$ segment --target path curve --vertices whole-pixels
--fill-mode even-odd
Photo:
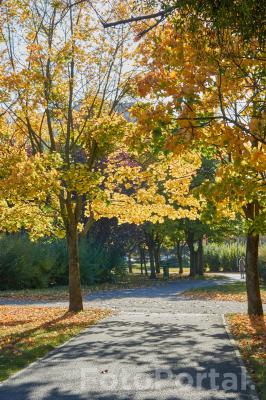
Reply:
[[[222,316],[223,312],[245,311],[246,305],[239,303],[188,300],[182,297],[182,291],[198,286],[207,286],[220,283],[207,281],[185,281],[173,282],[165,286],[97,293],[86,297],[85,304],[90,306],[111,307],[114,311],[113,315],[97,324],[9,379],[0,386],[0,400],[171,400],[254,400],[254,393],[245,383],[245,375],[226,332]]]

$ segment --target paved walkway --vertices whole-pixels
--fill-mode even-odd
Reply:
[[[171,283],[165,287],[116,291],[87,296],[86,305],[109,307],[115,310],[114,314],[51,353],[43,359],[33,364],[8,380],[0,388],[0,400],[86,400],[217,400],[234,399],[243,400],[254,399],[246,385],[245,377],[230,341],[225,330],[221,313],[225,311],[244,311],[247,305],[228,302],[212,302],[185,300],[180,293],[189,286],[210,285],[208,281],[194,282]]]
[[[182,296],[182,292],[199,287],[206,287],[231,282],[238,280],[238,274],[227,274],[227,280],[207,280],[203,281],[195,280],[186,280],[175,282],[170,282],[167,286],[163,286],[135,289],[128,289],[103,292],[87,296],[86,303],[91,306],[98,307],[109,308],[126,312],[150,312],[163,313],[168,312],[173,313],[212,314],[223,314],[229,312],[247,312],[247,305],[244,303],[218,301],[191,300]]]

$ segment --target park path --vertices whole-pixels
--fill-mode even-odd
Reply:
[[[226,311],[242,311],[246,306],[237,303],[196,301],[182,298],[181,292],[191,286],[207,286],[214,283],[204,281],[194,282],[171,283],[167,286],[109,292],[88,296],[85,305],[109,307],[114,310],[113,315],[102,321],[14,376],[0,386],[0,400],[120,400],[222,400],[229,399],[246,400],[255,398],[246,384],[245,375],[226,332],[222,315]]]

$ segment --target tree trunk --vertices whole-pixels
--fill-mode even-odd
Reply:
[[[248,315],[263,315],[263,310],[259,284],[258,261],[258,253],[259,239],[259,235],[247,234],[246,255],[246,280],[248,303]]]
[[[83,310],[83,305],[81,289],[80,278],[79,254],[77,226],[74,225],[69,227],[67,234],[68,255],[69,261],[69,311],[78,312]]]
[[[144,248],[143,251],[143,262],[144,266],[145,276],[148,276],[148,273],[146,261],[146,252]]]
[[[182,256],[183,248],[180,244],[180,241],[177,241],[176,246],[176,250],[178,262],[179,270],[179,274],[182,275],[183,273],[183,258]]]
[[[204,265],[203,248],[203,242],[202,238],[198,240],[198,244],[197,259],[197,274],[201,276],[203,276],[204,270]]]
[[[128,270],[131,275],[132,271],[133,273],[132,268],[131,253],[128,253]]]
[[[154,246],[154,257],[156,272],[158,275],[160,272],[160,246],[159,244]]]
[[[254,233],[251,229],[247,236],[246,253],[246,284],[247,288],[248,308],[248,315],[263,315],[263,310],[260,289],[259,282],[258,259],[259,235]],[[244,209],[246,218],[253,220],[258,216],[259,212],[259,208],[258,203],[253,202],[247,205]]]
[[[140,263],[141,275],[143,275],[143,250],[140,246],[139,249],[140,259]]]
[[[154,258],[154,246],[151,244],[149,244],[148,247],[149,256],[150,260],[150,278],[152,279],[156,279],[156,272]]]
[[[193,277],[195,276],[197,272],[196,269],[196,256],[194,248],[194,234],[190,232],[189,232],[187,236],[187,243],[189,248],[190,256],[190,276]]]

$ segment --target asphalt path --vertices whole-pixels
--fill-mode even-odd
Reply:
[[[183,291],[193,287],[214,285],[209,281],[185,281],[174,282],[164,286],[97,293],[86,297],[85,304],[89,306],[108,307],[114,311],[111,316],[85,331],[70,341],[7,380],[0,387],[0,400],[86,400],[223,400],[228,399],[253,400],[255,395],[252,387],[247,385],[245,371],[236,355],[234,346],[230,340],[225,329],[223,317],[224,312],[245,311],[246,304],[227,302],[199,301],[182,298]]]

